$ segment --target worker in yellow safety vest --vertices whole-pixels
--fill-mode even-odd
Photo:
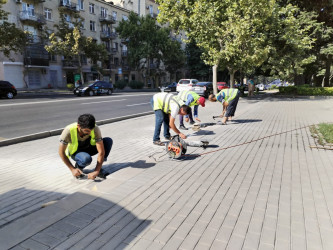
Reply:
[[[195,119],[199,122],[201,122],[201,121],[198,117],[198,106],[200,105],[203,107],[205,107],[205,98],[201,96],[199,96],[196,92],[192,91],[184,90],[185,91],[180,91],[177,96],[177,98],[184,102],[184,104],[189,106],[190,107],[194,107],[194,115]],[[191,112],[187,115],[185,116],[185,120],[186,122],[190,121],[190,124],[194,124],[195,123],[193,119],[192,113],[192,109]],[[184,126],[183,118],[184,116],[183,115],[179,115],[180,120],[180,124],[179,128],[185,130],[189,129]]]
[[[210,95],[209,98],[210,101],[215,102],[217,101],[221,103],[223,107],[221,116],[222,118],[222,124],[225,125],[227,120],[231,121],[233,116],[234,116],[237,106],[240,94],[240,91],[236,88],[227,88],[229,89],[224,89],[219,92],[216,96],[213,94]]]
[[[166,145],[160,140],[160,135],[162,124],[164,125],[164,136],[167,140],[171,140],[170,128],[183,139],[186,139],[186,135],[180,132],[175,125],[175,120],[177,115],[187,115],[191,111],[190,107],[186,105],[175,96],[168,93],[162,92],[154,95],[151,101],[151,105],[155,113],[155,129],[153,139],[153,143],[156,145],[162,146]]]
[[[101,132],[99,128],[95,123],[95,119],[93,115],[89,114],[84,114],[78,117],[78,121],[67,126],[62,132],[60,137],[59,154],[62,160],[72,173],[73,177],[78,177],[83,174],[83,169],[92,162],[92,156],[98,154],[96,167],[94,171],[88,174],[88,179],[94,179],[98,176],[105,177],[107,172],[102,169],[103,162],[106,161],[112,147],[113,142],[111,138],[107,137],[102,138]],[[71,162],[70,158],[76,162],[74,166]]]

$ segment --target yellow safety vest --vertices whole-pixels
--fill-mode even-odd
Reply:
[[[191,107],[195,105],[199,105],[197,104],[197,100],[201,97],[198,94],[193,91],[184,90],[178,93],[177,98],[185,103],[186,103],[187,99],[189,94],[191,94],[194,100],[195,101],[192,101],[189,105],[189,107]]]
[[[181,100],[177,100],[177,99],[174,95],[167,93],[163,92],[161,93],[155,94],[153,98],[154,105],[153,109],[156,110],[162,110],[163,112],[168,114],[171,113],[170,107],[170,103],[172,102],[176,103],[179,107],[180,108],[183,103]]]
[[[224,97],[223,99],[228,102],[229,102],[234,99],[237,95],[238,91],[238,89],[234,88],[230,88],[228,89],[224,89],[220,91],[217,95],[218,96],[223,94],[221,93],[224,93]]]
[[[77,123],[73,123],[68,126],[70,131],[71,141],[68,145],[65,152],[67,156],[68,157],[69,157],[75,153],[77,151],[78,147],[78,138]],[[90,134],[91,138],[90,143],[92,146],[96,146],[95,135],[94,129],[92,129]]]

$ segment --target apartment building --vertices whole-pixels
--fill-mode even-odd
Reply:
[[[0,54],[0,78],[7,80],[14,84],[18,88],[43,88],[47,87],[60,88],[66,87],[66,83],[73,83],[78,74],[77,68],[78,62],[74,59],[67,59],[60,55],[51,55],[46,51],[44,47],[47,41],[42,39],[42,30],[45,29],[50,33],[56,31],[55,24],[59,24],[60,18],[60,9],[64,14],[66,20],[71,27],[71,20],[73,13],[78,13],[84,20],[82,28],[83,35],[92,37],[99,43],[105,44],[108,52],[108,60],[100,63],[103,69],[103,80],[115,82],[119,79],[138,79],[137,73],[131,70],[127,62],[127,49],[125,41],[121,41],[115,30],[118,22],[128,17],[130,10],[124,8],[120,6],[114,5],[112,1],[96,0],[9,0],[3,6],[4,10],[10,13],[8,17],[8,21],[16,24],[16,26],[29,32],[31,35],[30,43],[22,54],[12,54],[13,61]],[[83,67],[82,68],[85,81],[93,80],[101,76],[93,68],[89,60],[82,56]]]

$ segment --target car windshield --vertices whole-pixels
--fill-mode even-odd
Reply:
[[[200,82],[196,83],[196,86],[204,86],[210,84],[207,82]]]
[[[178,83],[183,84],[189,84],[190,82],[190,80],[182,80]]]

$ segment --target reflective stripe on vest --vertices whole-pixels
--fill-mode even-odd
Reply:
[[[198,94],[193,91],[184,90],[184,91],[179,92],[178,96],[177,94],[178,99],[185,103],[187,102],[188,96],[190,94],[191,94],[194,100],[195,101],[193,101],[187,106],[191,107],[195,105],[197,105],[197,100],[201,97]]]
[[[174,95],[166,93],[162,92],[164,93],[161,93],[155,94],[153,99],[154,101],[154,110],[162,110],[163,112],[168,114],[171,113],[170,107],[170,103],[171,101],[175,102],[178,106],[180,108],[182,104],[182,102],[181,101],[176,99]]]
[[[67,156],[68,157],[69,157],[75,153],[77,151],[78,147],[78,138],[77,123],[73,123],[69,125],[70,134],[71,138],[71,143],[69,143],[67,147],[65,152]],[[96,146],[95,135],[94,129],[92,129],[90,135],[91,136],[90,143],[92,146]]]
[[[225,95],[223,99],[228,102],[234,99],[236,96],[238,92],[238,89],[232,88],[228,88],[230,89],[225,89],[221,90],[219,94],[225,93],[223,94]]]

